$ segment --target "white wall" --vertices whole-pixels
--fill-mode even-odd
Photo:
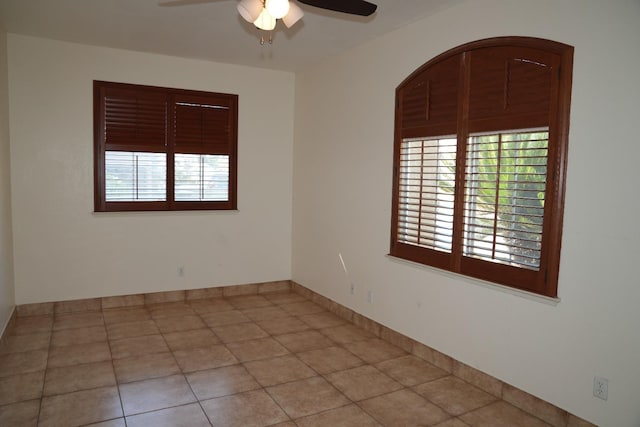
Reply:
[[[8,38],[11,150],[16,300],[17,304],[268,281],[290,279],[291,269],[291,214],[294,74],[66,43],[10,34]],[[93,213],[93,152],[92,83],[93,79],[239,94],[238,212]],[[178,277],[178,266],[185,266],[185,278]]]
[[[7,35],[4,31],[0,31],[0,334],[4,329],[6,323],[9,319],[15,302],[14,289],[13,262],[12,235],[11,205],[10,170],[9,127],[9,116],[7,46]]]
[[[296,75],[296,125],[294,155],[294,213],[293,280],[392,328],[602,426],[640,426],[638,398],[640,387],[640,283],[636,269],[640,253],[640,197],[637,162],[640,157],[637,129],[640,94],[640,3],[636,0],[601,1],[597,0],[476,0],[464,2]],[[575,56],[568,173],[559,291],[561,302],[555,306],[503,292],[453,274],[397,262],[385,257],[389,250],[394,106],[395,87],[416,68],[443,51],[473,40],[502,35],[518,35],[548,38],[575,46]],[[609,378],[609,400],[605,402],[592,397],[593,375]],[[338,255],[342,254],[350,277],[343,272]],[[349,295],[349,281],[356,283],[356,295]],[[373,290],[373,304],[366,303],[367,290]]]

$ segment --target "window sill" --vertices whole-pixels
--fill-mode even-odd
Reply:
[[[400,258],[387,254],[386,257],[391,261],[402,265],[406,265],[434,272],[472,284],[482,286],[489,289],[495,290],[522,298],[552,306],[557,306],[561,301],[561,299],[557,297],[548,297],[498,284],[478,279],[440,269]]]
[[[160,216],[171,216],[174,214],[179,214],[212,215],[210,214],[219,215],[235,215],[241,211],[237,209],[230,209],[228,210],[169,210],[147,211],[93,211],[90,213],[94,216],[99,217],[106,216],[104,217],[115,216],[121,217],[124,216],[132,216],[132,217],[144,215],[145,216],[151,215]]]

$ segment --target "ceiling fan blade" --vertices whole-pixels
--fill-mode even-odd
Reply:
[[[371,16],[376,10],[378,5],[376,5],[364,0],[297,0],[301,3],[320,8],[350,14],[365,16]]]
[[[221,0],[170,0],[172,1],[167,1],[159,3],[158,5],[162,7],[169,7],[184,6],[200,4],[209,3],[213,3]]]

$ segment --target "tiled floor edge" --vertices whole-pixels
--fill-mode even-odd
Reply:
[[[4,329],[0,332],[0,346],[4,344],[8,336],[8,330],[9,332],[12,328],[15,322],[15,320],[17,316],[17,309],[15,305],[14,305],[11,311],[11,313],[9,317],[6,321],[4,325]]]
[[[388,342],[402,348],[406,351],[426,361],[483,390],[556,427],[595,427],[595,425],[522,390],[521,390],[457,360],[428,346],[391,329],[348,308],[293,281],[291,281],[291,290],[309,299],[346,320]]]
[[[121,308],[160,303],[177,302],[216,297],[228,297],[244,295],[255,295],[272,292],[286,292],[291,290],[291,280],[286,280],[237,285],[231,285],[185,290],[166,291],[149,293],[102,297],[83,299],[52,302],[34,303],[17,305],[14,309],[15,316],[27,316],[59,314],[96,311],[112,308]]]

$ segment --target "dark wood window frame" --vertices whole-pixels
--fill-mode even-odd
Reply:
[[[430,60],[407,77],[396,89],[393,188],[390,255],[426,265],[549,297],[557,297],[565,190],[573,58],[573,47],[555,41],[526,37],[498,37],[472,42],[452,49]],[[525,268],[511,263],[468,256],[468,230],[469,194],[465,192],[466,177],[469,173],[468,148],[473,135],[542,129],[548,132],[543,199],[540,203],[541,219],[537,268]],[[407,211],[407,188],[417,180],[421,182],[438,179],[426,174],[412,181],[408,180],[407,141],[446,138],[452,139],[455,151],[450,170],[454,184],[448,189],[452,203],[450,249],[414,243],[405,237]],[[419,236],[425,226],[420,223],[423,213],[423,184],[418,184],[420,201],[413,205],[418,218],[411,231]],[[427,232],[433,241],[435,219]],[[502,191],[498,180],[495,193]],[[430,183],[432,189],[441,185]],[[494,251],[497,238],[494,231]]]
[[[94,210],[98,212],[119,211],[237,210],[237,149],[238,95],[100,81],[94,81]],[[163,200],[108,200],[106,187],[105,156],[107,152],[163,153],[166,157],[166,186]],[[223,197],[199,196],[201,200],[181,200],[175,194],[175,155],[197,155],[222,158],[229,172],[222,172],[228,183],[222,190]],[[203,174],[198,185],[203,186],[206,179]]]

